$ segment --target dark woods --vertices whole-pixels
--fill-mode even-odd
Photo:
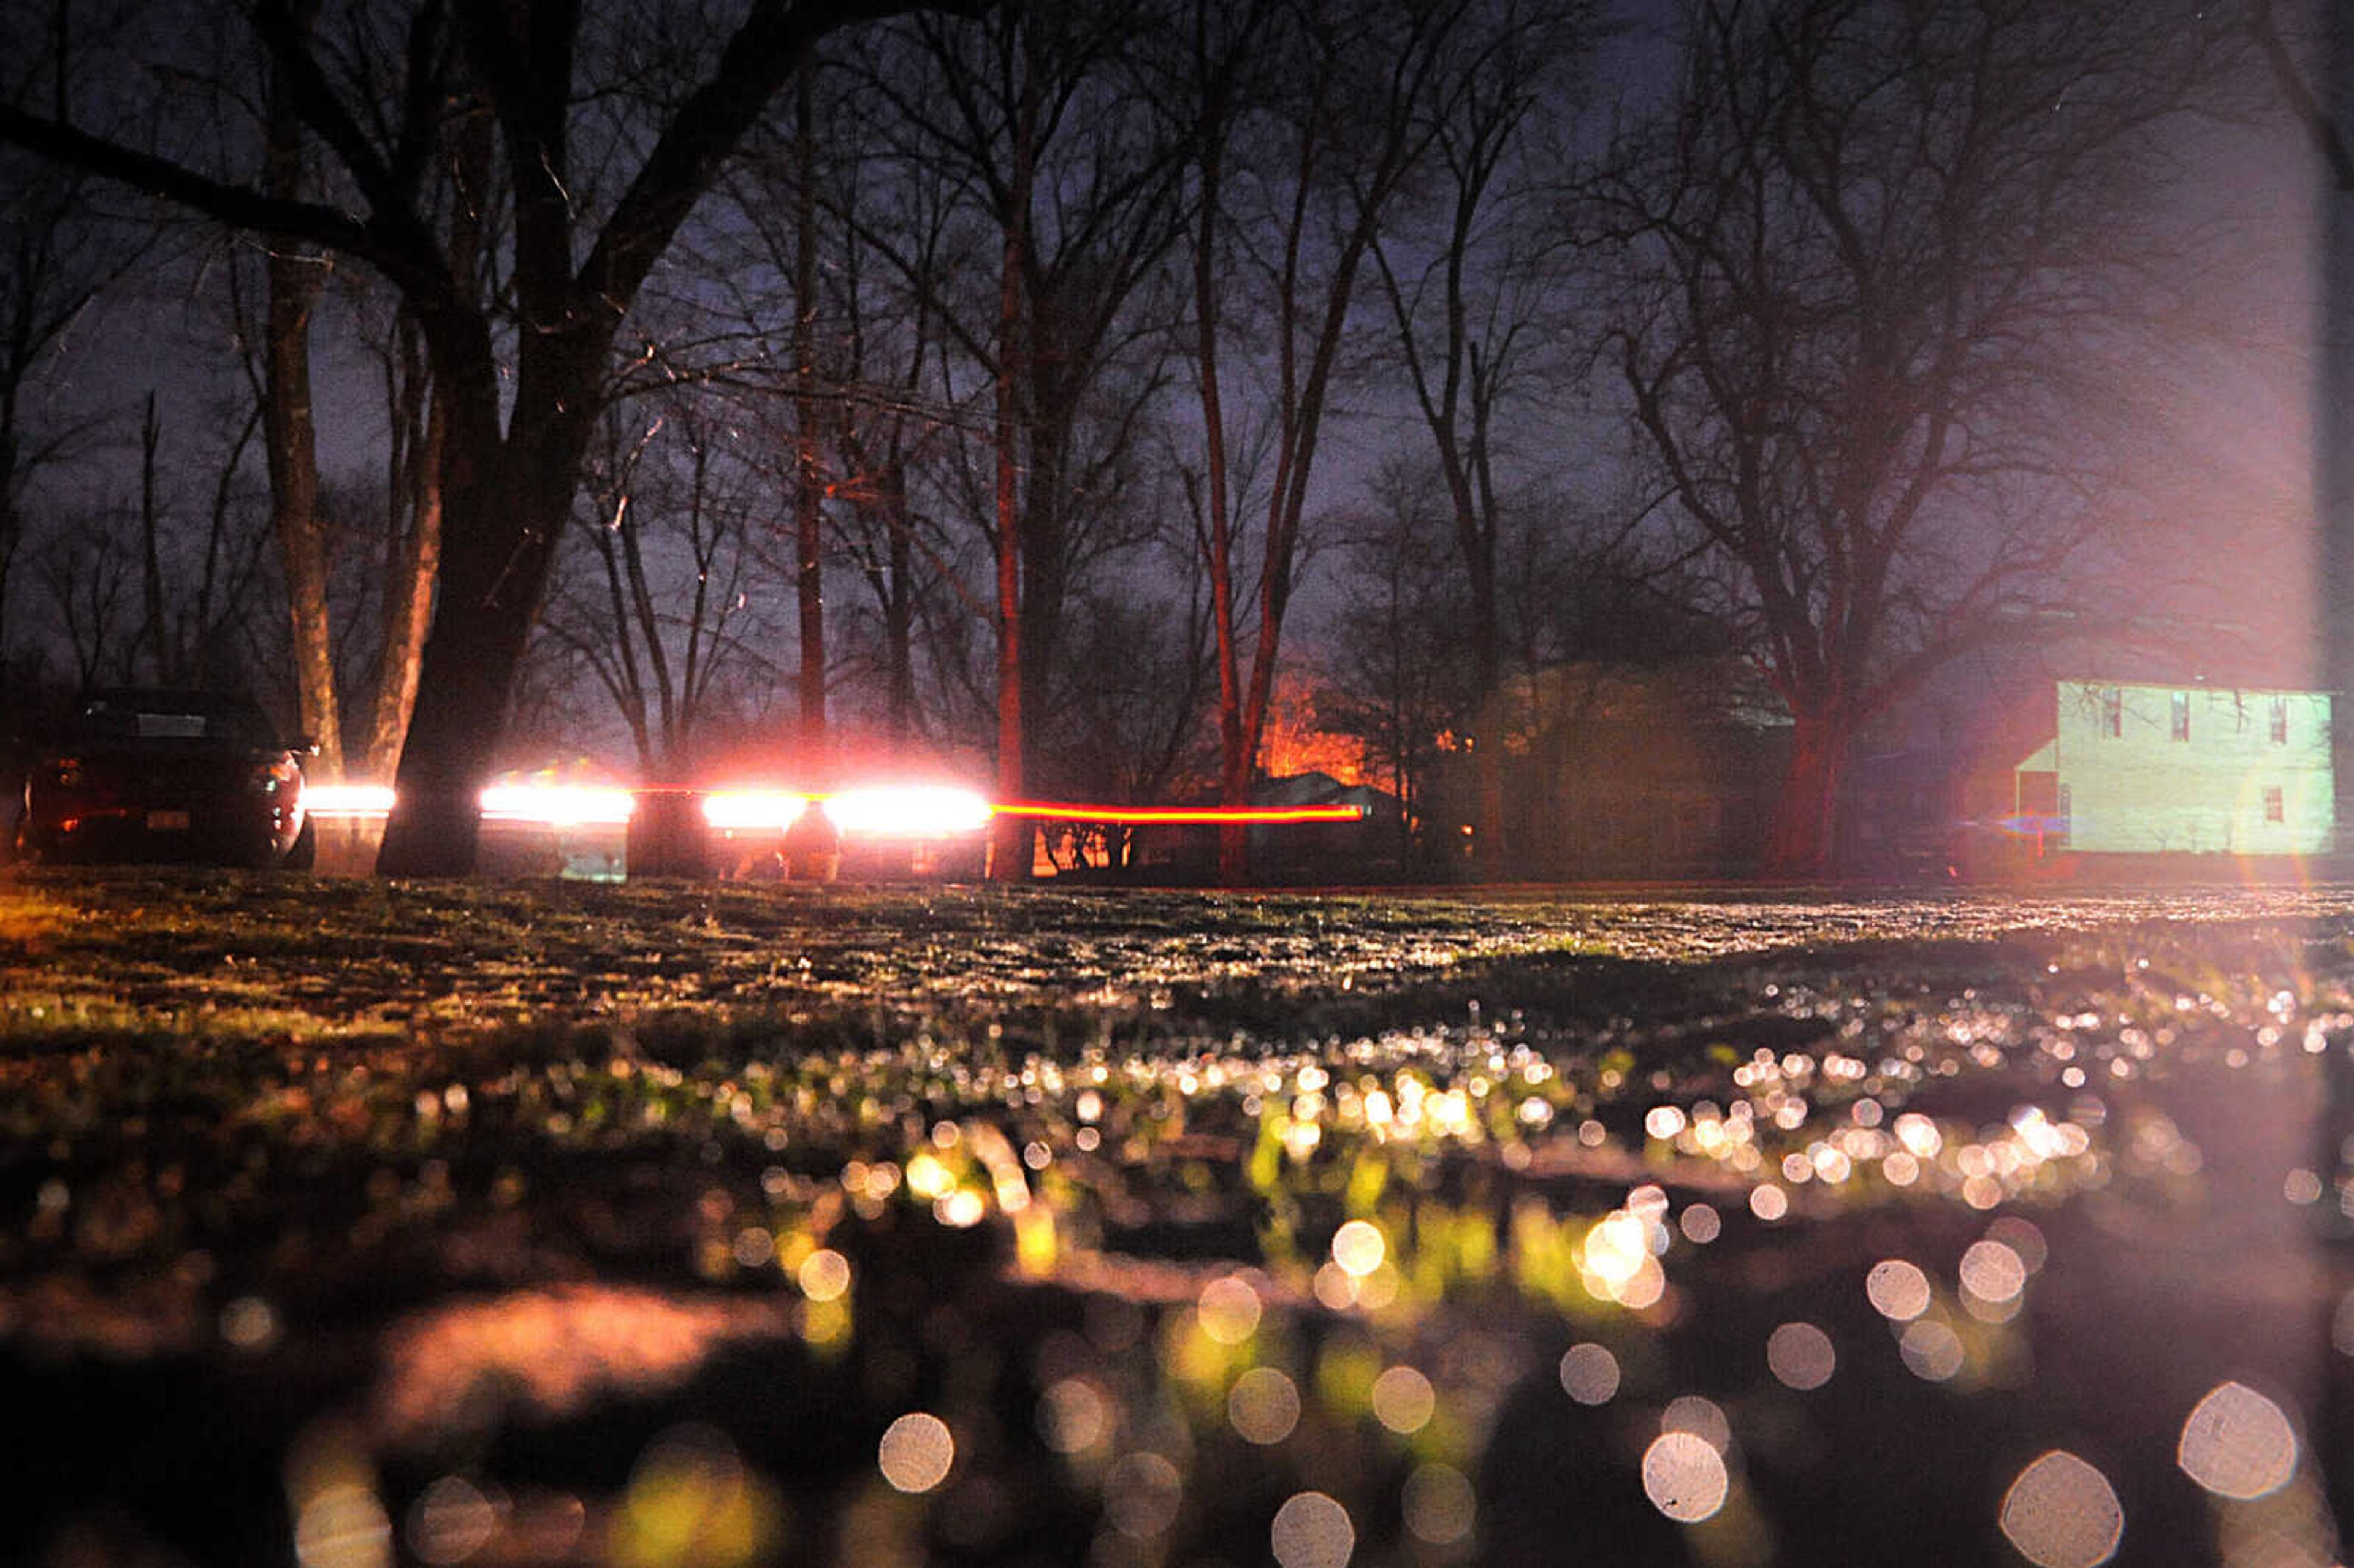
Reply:
[[[1398,798],[1405,867],[1517,875],[1557,806],[1545,778],[1631,723],[1676,737],[1763,726],[1782,778],[1758,851],[1784,870],[1829,864],[1843,778],[1861,741],[1961,658],[2089,629],[2087,585],[2168,540],[2139,485],[2189,290],[2227,259],[2198,202],[2209,135],[2299,135],[2264,67],[2310,47],[2289,13],[2103,0],[1704,0],[1672,11],[1492,0],[1340,6],[1308,0],[1033,5],[400,4],[8,1],[0,290],[0,658],[18,716],[82,683],[134,679],[249,688],[320,745],[319,773],[399,781],[382,869],[441,874],[472,864],[475,790],[500,768],[589,750],[650,780],[758,768],[812,783],[891,767],[958,771],[1007,796],[1246,801],[1266,779],[1320,768]],[[1246,877],[1250,842],[1234,834],[1217,869]]]

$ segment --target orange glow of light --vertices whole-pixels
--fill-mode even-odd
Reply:
[[[1363,810],[1352,805],[1316,805],[1259,808],[1235,807],[1149,807],[1098,803],[1023,800],[993,803],[991,811],[1002,815],[1134,824],[1182,824],[1347,822],[1362,820]]]

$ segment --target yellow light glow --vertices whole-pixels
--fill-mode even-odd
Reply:
[[[814,1302],[831,1302],[847,1293],[852,1282],[851,1266],[843,1255],[831,1248],[821,1248],[811,1253],[801,1263],[797,1272],[797,1281],[804,1297]]]
[[[1605,1285],[1613,1296],[1622,1289],[1650,1258],[1647,1228],[1642,1221],[1620,1210],[1597,1222],[1588,1232],[1584,1244],[1584,1268]]]
[[[1378,1227],[1364,1220],[1352,1220],[1342,1224],[1335,1233],[1331,1246],[1332,1261],[1346,1273],[1361,1280],[1381,1267],[1387,1252],[1386,1240]]]

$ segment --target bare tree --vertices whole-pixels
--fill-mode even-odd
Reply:
[[[1328,405],[1340,374],[1361,270],[1395,200],[1432,141],[1446,45],[1464,24],[1470,2],[1337,8],[1305,0],[1276,8],[1264,21],[1265,37],[1243,28],[1256,12],[1214,28],[1212,6],[1197,16],[1190,83],[1181,92],[1194,187],[1189,236],[1194,315],[1189,343],[1208,441],[1208,469],[1200,481],[1219,670],[1222,801],[1247,802],[1299,563],[1301,531]],[[1238,357],[1265,375],[1272,464],[1262,518],[1247,547],[1228,455],[1233,439],[1227,373]],[[1255,344],[1238,346],[1221,322],[1234,273],[1251,278],[1265,304],[1250,323]],[[1247,836],[1237,829],[1221,835],[1220,876],[1230,883],[1247,880]],[[1246,119],[1257,154],[1246,180],[1235,181],[1227,164]]]
[[[1412,856],[1411,836],[1424,812],[1426,792],[1444,736],[1478,708],[1474,677],[1464,654],[1468,589],[1462,574],[1447,569],[1457,543],[1447,479],[1431,461],[1394,458],[1384,465],[1372,483],[1372,506],[1356,523],[1347,545],[1347,596],[1325,632],[1331,675],[1327,708],[1331,724],[1363,741],[1369,763],[1382,770],[1402,807],[1400,828],[1410,839],[1397,845],[1402,864]]]
[[[543,628],[545,638],[587,668],[628,726],[642,775],[654,779],[689,777],[726,699],[750,670],[764,674],[772,667],[758,650],[769,628],[754,596],[758,536],[771,509],[765,503],[770,471],[747,460],[723,415],[684,393],[663,399],[654,410],[632,401],[611,411],[589,465],[588,503],[578,524],[587,547],[560,576]]]
[[[1596,207],[1624,247],[1610,345],[1649,460],[1703,550],[1741,587],[1747,645],[1795,721],[1791,763],[1769,858],[1783,872],[1820,870],[1832,853],[1832,802],[1856,732],[1961,651],[2005,637],[2067,600],[2067,567],[2098,526],[2099,409],[2115,407],[2166,243],[2156,211],[2163,129],[2193,103],[2218,26],[2177,5],[2083,0],[2040,5],[1867,0],[1700,0],[1689,13],[1681,90],[1671,112],[1629,142],[1596,185]]]
[[[250,11],[256,57],[284,80],[305,132],[327,159],[329,197],[297,201],[272,194],[249,164],[200,163],[179,145],[142,146],[87,130],[71,101],[46,113],[0,107],[0,139],[181,203],[229,224],[350,256],[397,288],[424,332],[438,394],[444,399],[441,586],[379,866],[389,874],[454,873],[472,867],[479,829],[478,791],[493,765],[514,680],[568,514],[618,335],[646,280],[737,142],[791,76],[808,46],[830,30],[901,8],[890,0],[756,0],[696,58],[693,84],[676,94],[600,92],[583,69],[632,58],[628,47],[584,48],[590,14],[568,0],[524,0],[502,7],[417,4],[337,14],[338,36],[301,28],[286,0],[265,0]],[[475,102],[493,117],[514,200],[503,277],[513,303],[457,264],[451,236],[420,197],[451,106]],[[28,5],[11,12],[12,36],[64,46]],[[617,7],[596,14],[595,26],[626,28],[631,18]],[[118,68],[107,91],[131,92],[140,77]]]
[[[1505,631],[1498,585],[1509,482],[1499,474],[1512,403],[1527,388],[1527,362],[1551,343],[1548,326],[1562,314],[1554,296],[1566,280],[1542,198],[1541,169],[1527,165],[1545,146],[1533,133],[1573,111],[1571,73],[1599,27],[1587,8],[1500,0],[1480,9],[1450,45],[1423,187],[1398,233],[1376,239],[1373,251],[1413,399],[1431,437],[1453,517],[1458,567],[1468,589],[1468,630],[1475,706],[1500,701]],[[1475,752],[1479,782],[1477,853],[1492,873],[1512,863],[1502,807],[1501,749],[1491,735]]]
[[[981,28],[951,31],[928,16],[911,22],[912,48],[896,39],[864,64],[866,88],[892,137],[892,159],[907,179],[945,178],[970,230],[974,279],[988,278],[987,294],[934,269],[938,249],[879,219],[860,224],[858,237],[900,285],[924,301],[942,334],[940,404],[987,409],[986,482],[950,473],[944,483],[987,537],[997,670],[994,696],[998,793],[1018,798],[1045,756],[1057,749],[1055,685],[1066,668],[1065,613],[1093,565],[1143,534],[1123,492],[1157,380],[1161,334],[1150,293],[1176,230],[1175,149],[1129,80],[1151,20],[1150,6],[1060,4],[994,12]],[[1000,875],[1028,874],[1025,820],[1008,817],[993,859]]]

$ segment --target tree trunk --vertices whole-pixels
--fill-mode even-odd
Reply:
[[[1201,109],[1199,210],[1193,258],[1197,342],[1199,397],[1204,430],[1204,494],[1219,687],[1220,801],[1227,805],[1247,804],[1253,758],[1245,743],[1234,580],[1235,569],[1221,378],[1219,279],[1216,261],[1227,110],[1226,77],[1213,75]],[[1218,840],[1218,880],[1230,887],[1249,880],[1248,835],[1243,823],[1222,824]],[[1206,56],[1205,13],[1196,9],[1196,57]]]
[[[1025,76],[1015,134],[1014,163],[1003,228],[994,431],[997,617],[997,790],[1000,800],[1018,800],[1024,791],[1022,616],[1022,524],[1019,480],[1023,347],[1023,274],[1027,260],[1027,226],[1032,181],[1035,106],[1034,83]],[[1032,824],[1028,817],[999,816],[990,870],[993,881],[1025,881],[1030,874]]]
[[[143,611],[140,642],[147,652],[152,678],[167,684],[178,675],[169,652],[169,637],[161,557],[157,459],[160,443],[160,422],[155,394],[151,391],[145,400],[142,427],[141,521]]]
[[[396,782],[396,801],[378,855],[377,871],[386,875],[461,875],[472,870],[479,836],[479,792],[493,773],[514,683],[568,515],[594,406],[594,373],[609,344],[591,331],[534,345],[539,360],[520,376],[510,429],[501,434],[502,378],[488,318],[463,310],[425,322],[436,385],[448,405],[442,471],[444,520],[440,579],[432,626],[422,654],[416,705]]]
[[[271,498],[272,524],[284,571],[300,731],[318,747],[314,770],[328,780],[341,779],[344,765],[333,633],[328,610],[326,541],[318,509],[319,482],[307,332],[323,277],[324,259],[315,249],[281,236],[269,246],[264,354],[264,441]],[[268,108],[263,189],[272,198],[294,203],[302,197],[302,123],[285,85],[273,81]],[[301,0],[291,8],[290,25],[306,43],[316,10],[315,0]]]
[[[796,580],[801,666],[799,683],[801,749],[804,768],[823,771],[827,750],[826,649],[823,623],[822,546],[822,418],[815,386],[817,291],[816,152],[813,122],[814,54],[805,54],[799,69],[796,97],[797,164],[794,327],[796,445]]]
[[[447,418],[440,395],[428,390],[428,378],[416,355],[412,327],[402,327],[408,335],[406,383],[391,414],[406,429],[405,449],[393,488],[387,553],[381,637],[362,768],[370,780],[388,779],[397,772],[415,703],[423,650],[430,622],[440,548],[441,523],[441,470]]]
[[[1852,737],[1846,721],[1835,710],[1797,712],[1781,793],[1772,821],[1767,848],[1767,868],[1777,875],[1809,878],[1823,875],[1833,868],[1835,854],[1835,800]]]

